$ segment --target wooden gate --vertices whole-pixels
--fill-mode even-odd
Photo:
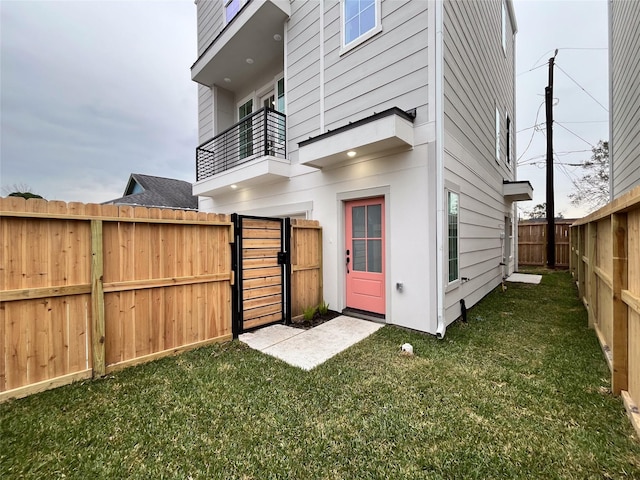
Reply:
[[[290,219],[232,215],[235,227],[235,242],[233,246],[233,264],[235,275],[235,287],[233,293],[233,333],[235,337],[245,331],[273,323],[291,323],[290,282],[291,277],[290,262]]]

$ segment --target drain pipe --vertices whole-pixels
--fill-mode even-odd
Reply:
[[[444,338],[446,331],[444,303],[444,226],[445,222],[444,161],[444,125],[443,90],[443,0],[435,0],[435,87],[435,140],[436,146],[435,150],[436,172],[436,245],[437,253],[436,257],[437,313],[437,323],[436,336],[439,340]]]

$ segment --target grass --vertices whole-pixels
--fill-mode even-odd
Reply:
[[[494,291],[468,313],[469,323],[450,326],[444,340],[389,326],[308,373],[233,342],[206,348],[129,369],[99,381],[76,384],[0,405],[0,478],[232,478],[245,479],[290,478],[298,479],[451,478],[640,478],[640,447],[620,400],[610,395],[609,373],[593,331],[588,330],[586,315],[567,272],[545,273],[541,286],[510,284],[506,292]],[[413,344],[416,356],[402,356],[399,347],[404,341]]]

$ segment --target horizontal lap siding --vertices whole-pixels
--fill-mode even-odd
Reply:
[[[200,56],[212,42],[224,27],[223,22],[223,4],[222,0],[198,0],[197,5],[197,21],[198,43],[198,55]]]
[[[291,16],[287,26],[287,77],[286,81],[287,101],[287,123],[289,142],[289,153],[298,149],[297,143],[319,133],[320,121],[320,70],[319,17],[320,13],[319,2],[292,1],[291,6]]]
[[[640,3],[632,1],[614,1],[611,6],[613,17],[612,74],[613,78],[612,87],[613,102],[612,107],[612,130],[613,186],[614,196],[617,197],[635,186],[640,185],[640,113],[640,54]]]
[[[511,142],[515,139],[512,48],[510,23],[507,15],[507,52],[503,51],[501,31],[501,1],[496,0],[479,2],[444,2],[444,73],[445,180],[458,187],[460,196],[460,276],[468,277],[470,281],[449,292],[445,302],[449,322],[459,314],[459,300],[464,297],[467,308],[477,302],[500,282],[503,272],[501,264],[503,243],[500,238],[505,215],[509,213],[509,205],[505,203],[502,191],[502,179],[513,179],[513,173],[506,164],[506,111],[511,119]],[[497,105],[501,119],[501,160],[498,164],[495,159],[495,112]]]
[[[339,4],[331,4],[326,13],[325,24],[329,26],[325,40],[325,100],[326,128],[331,129],[337,128],[351,121],[369,116],[375,112],[396,106],[404,110],[418,108],[417,124],[426,122],[426,109],[421,108],[427,105],[427,63],[428,25],[426,1],[404,2],[383,1],[382,6],[382,32],[340,57],[341,37]]]
[[[202,143],[212,138],[213,136],[212,93],[211,88],[202,85],[198,85],[198,92],[199,102],[198,113],[199,111],[198,121],[199,143]]]

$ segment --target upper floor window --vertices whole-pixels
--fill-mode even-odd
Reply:
[[[361,43],[381,30],[380,13],[380,4],[381,0],[342,0],[342,25],[343,35],[342,42],[343,48],[347,49]]]
[[[506,114],[506,161],[509,166],[511,164],[512,150],[511,127],[511,120],[508,114]]]
[[[500,112],[496,106],[495,115],[495,156],[496,162],[500,162],[500,147],[501,137],[500,132],[501,134],[500,125]]]
[[[506,9],[506,7],[505,0],[502,0],[501,5],[501,24],[502,44],[503,50],[506,55],[507,38]]]
[[[225,20],[226,24],[230,23],[232,19],[236,16],[242,7],[246,4],[248,0],[224,0]]]

